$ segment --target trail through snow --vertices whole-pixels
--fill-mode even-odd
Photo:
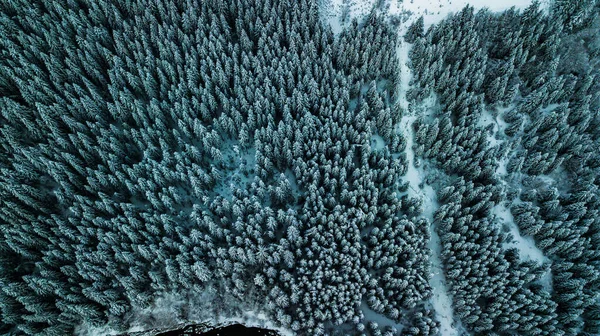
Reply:
[[[409,183],[408,193],[409,197],[421,197],[423,200],[423,216],[428,219],[430,226],[430,233],[431,237],[428,243],[431,254],[430,258],[432,275],[430,282],[432,287],[433,295],[431,302],[436,314],[436,318],[440,323],[441,335],[448,336],[454,336],[459,334],[455,327],[453,314],[452,301],[446,287],[446,282],[441,259],[441,248],[440,239],[433,227],[433,219],[435,210],[439,207],[436,198],[436,193],[430,185],[424,185],[423,190],[419,187],[424,181],[425,173],[422,166],[415,167],[413,146],[414,136],[412,125],[416,117],[414,116],[403,116],[400,126],[403,133],[407,141],[406,151],[408,163],[408,169],[405,177]]]
[[[410,110],[406,96],[411,78],[411,72],[408,64],[411,45],[402,41],[397,50],[399,62],[400,80],[399,94],[400,104],[404,112],[399,127],[401,132],[406,139],[406,155],[408,167],[405,179],[409,182],[408,197],[419,197],[423,199],[423,216],[428,219],[431,238],[427,244],[432,253],[430,257],[432,276],[430,283],[433,293],[431,303],[435,311],[436,318],[440,323],[440,334],[446,336],[459,335],[454,323],[452,300],[447,291],[445,277],[441,260],[441,246],[439,237],[433,226],[434,211],[439,207],[434,189],[429,185],[420,188],[424,183],[425,173],[423,165],[415,166],[415,155],[413,150],[414,138],[414,131],[412,126],[417,117]]]

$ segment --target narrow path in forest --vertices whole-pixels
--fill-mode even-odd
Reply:
[[[424,183],[426,173],[423,169],[422,163],[415,167],[415,157],[413,149],[414,137],[414,131],[412,126],[417,117],[409,111],[409,103],[406,96],[411,78],[411,71],[408,64],[411,45],[403,41],[399,45],[397,52],[399,63],[400,78],[399,97],[401,106],[404,112],[398,129],[406,137],[406,155],[408,167],[405,178],[409,183],[409,188],[407,192],[409,197],[421,197],[423,201],[423,216],[429,220],[431,237],[428,243],[431,254],[430,258],[432,275],[430,282],[433,293],[431,304],[435,311],[436,318],[440,323],[440,334],[446,336],[458,335],[454,322],[452,300],[447,291],[445,276],[441,259],[441,248],[440,239],[434,228],[434,213],[439,206],[437,202],[435,190],[431,186]]]

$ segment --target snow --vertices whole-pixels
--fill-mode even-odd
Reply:
[[[264,312],[246,311],[242,315],[233,317],[219,317],[217,321],[217,325],[222,326],[232,325],[237,323],[242,324],[247,327],[254,327],[273,330],[277,331],[279,335],[286,336],[291,336],[296,334],[288,329],[277,326],[270,320]]]
[[[406,173],[404,179],[409,182],[409,188],[407,191],[409,197],[414,197],[418,196],[419,192],[418,187],[422,180],[422,173],[415,167],[414,162],[414,149],[413,151],[414,136],[412,126],[416,118],[415,116],[403,116],[400,122],[400,129],[402,134],[406,139],[406,156],[408,168]]]
[[[496,117],[495,121],[498,127],[497,131],[501,133],[499,134],[504,134],[504,130],[510,125],[502,119],[501,116],[502,116],[509,111],[515,108],[516,108],[514,104],[512,104],[505,108],[498,108],[496,111]]]
[[[507,249],[511,248],[515,248],[519,251],[520,259],[524,261],[532,260],[541,263],[548,261],[548,259],[536,245],[532,237],[521,235],[518,227],[510,211],[504,201],[494,207],[492,211],[503,227],[506,228],[512,237],[512,241],[503,243],[503,248]],[[497,109],[494,117],[488,110],[484,110],[482,117],[479,121],[479,126],[485,126],[491,123],[495,123],[493,134],[496,135],[499,131],[501,135],[508,124],[500,118],[506,112],[514,108],[514,104],[505,108]],[[499,177],[502,184],[508,185],[505,179],[509,176],[506,167],[510,157],[504,157],[499,159],[496,174]],[[551,275],[546,274],[542,280],[543,286],[551,291]],[[498,140],[494,138],[494,142],[491,142],[492,146],[507,140]],[[550,185],[553,181],[550,177],[542,176],[542,178],[547,178],[546,182]],[[550,107],[550,110],[556,107]]]
[[[384,139],[379,135],[372,135],[371,138],[371,148],[374,150],[382,150],[385,146],[386,148],[386,143]]]
[[[486,129],[491,123],[493,126],[493,128],[490,135],[489,133],[487,139],[491,147],[494,147],[503,141],[496,139],[496,135],[500,127],[496,119],[488,109],[484,109],[479,118],[477,122],[477,126]]]
[[[452,299],[447,290],[446,285],[446,281],[442,262],[440,258],[441,254],[441,246],[440,239],[436,231],[430,226],[431,238],[428,243],[428,246],[431,251],[431,257],[430,257],[432,272],[432,277],[430,282],[433,292],[432,302],[437,318],[440,323],[440,334],[451,336],[459,334],[454,322],[452,303]],[[434,212],[439,206],[436,200],[436,193],[430,185],[426,185],[423,190],[424,202],[424,214],[433,227],[433,216]]]
[[[399,33],[403,34],[410,25],[410,24],[423,15],[425,29],[439,22],[453,13],[459,12],[467,5],[472,5],[476,10],[487,8],[494,12],[500,12],[513,7],[522,10],[526,9],[532,2],[532,0],[503,0],[499,1],[481,0],[389,0],[386,2],[389,6],[387,12],[392,15],[402,15],[405,13],[413,13],[403,23]],[[325,21],[331,26],[334,33],[337,34],[343,29],[342,18],[345,12],[347,18],[345,23],[350,22],[354,18],[360,19],[366,16],[370,12],[377,2],[377,0],[321,0],[322,11]],[[551,0],[541,0],[540,5],[543,10],[548,11]]]
[[[404,178],[409,182],[408,197],[418,197],[423,199],[423,215],[433,225],[434,212],[439,207],[434,189],[429,185],[424,185],[423,190],[419,186],[423,184],[426,173],[423,169],[423,165],[415,166],[415,156],[413,148],[414,140],[414,131],[412,126],[417,117],[409,111],[409,104],[406,98],[411,76],[410,68],[408,66],[408,56],[411,45],[402,41],[397,51],[399,61],[401,77],[399,92],[400,105],[405,112],[399,124],[399,130],[406,139],[406,155],[408,167],[407,172]],[[431,238],[427,244],[432,253],[430,258],[432,273],[430,284],[433,292],[431,302],[436,314],[436,318],[440,323],[441,335],[452,336],[459,334],[454,324],[452,300],[447,290],[442,262],[440,258],[441,252],[440,238],[434,228],[430,227]],[[435,103],[435,96],[426,103],[429,111]]]
[[[503,243],[505,249],[516,247],[519,251],[520,256],[523,261],[532,260],[542,263],[548,260],[543,253],[535,244],[534,240],[530,237],[526,237],[521,235],[512,215],[509,209],[505,206],[504,202],[495,206],[493,210],[493,214],[496,215],[500,222],[507,226],[513,238],[512,242]]]
[[[410,115],[409,107],[409,103],[406,98],[412,74],[408,64],[411,45],[402,40],[397,49],[397,54],[400,70],[400,84],[398,90],[399,103],[404,113],[398,127],[399,132],[406,138],[406,154],[408,169],[404,178],[409,182],[409,188],[408,193],[409,197],[414,197],[418,187],[422,180],[422,173],[418,172],[414,164],[414,150],[413,152],[414,136],[412,126],[417,116]]]
[[[510,158],[505,157],[498,162],[498,167],[496,170],[496,174],[501,177],[505,177],[508,173],[507,170],[507,166],[509,159]]]
[[[459,335],[458,331],[454,326],[454,321],[452,305],[452,300],[446,288],[446,282],[441,259],[441,248],[440,239],[436,231],[430,226],[430,232],[431,238],[428,243],[428,246],[431,251],[430,259],[432,271],[432,277],[430,283],[433,293],[432,304],[436,314],[436,318],[440,323],[441,335],[450,336]],[[412,148],[414,140],[414,132],[411,126],[416,118],[415,116],[403,116],[400,125],[401,130],[407,140],[406,153],[408,165],[408,169],[404,178],[409,182],[409,188],[407,191],[409,197],[421,197],[423,200],[423,215],[433,225],[434,212],[439,206],[436,200],[436,195],[434,189],[429,185],[424,185],[423,190],[418,186],[423,184],[424,178],[426,173],[422,165],[417,168],[414,163],[414,152]]]
[[[559,104],[549,104],[549,105],[541,109],[540,111],[542,114],[543,115],[547,115],[551,113],[561,105]]]
[[[503,0],[499,1],[481,0],[406,0],[402,1],[391,1],[389,10],[390,14],[397,14],[405,11],[409,11],[413,14],[410,19],[405,23],[406,27],[421,16],[423,16],[426,31],[430,26],[439,22],[453,13],[460,12],[466,5],[470,5],[477,10],[487,8],[494,12],[500,12],[513,7],[523,10],[529,6],[532,2],[531,0]],[[541,7],[546,9],[550,0],[541,0]]]
[[[385,328],[383,327],[391,326],[395,328],[400,332],[402,331],[404,327],[401,323],[397,323],[393,320],[388,318],[383,315],[376,312],[369,308],[367,302],[361,302],[360,308],[364,316],[365,321],[373,321],[377,323],[380,328]]]
[[[506,242],[502,245],[504,249],[517,248],[521,261],[535,261],[541,264],[545,262],[549,262],[549,260],[535,244],[535,242],[532,237],[527,236],[527,237],[521,235],[519,231],[518,226],[514,223],[514,219],[509,209],[504,204],[500,204],[493,208],[493,212],[504,226],[508,227],[509,232],[512,236],[512,241]],[[553,289],[551,268],[542,277],[539,282],[543,286],[545,290],[551,293]]]
[[[342,18],[345,12],[348,18],[345,23],[350,22],[353,17],[359,19],[367,15],[374,6],[376,0],[322,0],[321,5],[321,13],[325,16],[325,20],[330,24],[335,35],[339,34],[342,30]]]
[[[552,271],[553,270],[549,269],[540,280],[541,285],[545,288],[544,289],[550,293],[552,293],[553,289],[552,275]]]
[[[400,84],[398,88],[400,103],[404,114],[396,130],[406,137],[406,154],[408,169],[404,178],[409,184],[407,197],[418,197],[423,199],[424,216],[433,226],[433,215],[438,206],[435,193],[432,187],[423,183],[426,175],[422,165],[415,165],[415,157],[413,149],[414,133],[412,126],[417,117],[406,98],[406,94],[410,88],[411,74],[409,66],[409,54],[411,45],[401,39],[396,52],[399,62]],[[410,25],[422,15],[426,30],[452,13],[458,12],[468,4],[479,10],[486,7],[495,12],[502,11],[514,6],[518,9],[524,9],[530,5],[533,0],[506,0],[500,1],[473,0],[390,0],[388,11],[390,15],[402,15],[408,12],[413,14],[399,26],[399,35],[403,36]],[[452,299],[447,290],[441,255],[440,239],[434,229],[430,227],[431,238],[428,245],[431,250],[432,277],[431,282],[433,293],[431,302],[436,313],[436,318],[441,324],[440,334],[446,336],[458,335],[462,329],[460,321],[455,321],[453,314]],[[368,14],[375,4],[375,0],[323,0],[323,12],[335,35],[342,31],[343,26],[353,18],[360,18]],[[532,239],[520,236],[509,210],[503,205],[499,205],[494,210],[499,219],[508,225],[514,237],[513,245],[519,249],[524,259],[545,260],[543,253],[536,247]],[[502,132],[507,125],[500,117],[501,113],[497,113],[495,118],[488,110],[482,117],[481,122],[486,124],[495,123],[492,134],[488,137],[491,147],[502,142],[496,138],[497,132]],[[393,321],[373,311],[363,304],[361,308],[366,317],[377,322],[381,325],[395,325]],[[427,113],[419,113],[429,118],[435,104],[435,96],[418,106]],[[382,148],[386,142],[374,135],[371,142],[374,149]],[[497,173],[502,177],[506,176],[506,159],[501,159]],[[549,0],[542,0],[541,7],[547,9]],[[348,17],[344,23],[341,19],[344,12]]]
[[[206,324],[213,328],[226,326],[238,323],[248,327],[258,327],[277,331],[279,335],[286,336],[296,335],[292,331],[275,323],[264,313],[259,305],[253,302],[248,304],[244,303],[244,307],[238,302],[220,301],[220,305],[231,306],[226,308],[231,311],[223,315],[213,315],[213,307],[215,298],[212,290],[186,293],[171,292],[158,294],[152,305],[145,307],[133,307],[126,320],[130,322],[127,332],[132,333],[155,329],[171,328],[190,323]],[[82,324],[76,328],[75,335],[82,336],[95,336],[118,335],[123,333],[112,329],[109,325],[99,326],[92,326],[88,324]],[[187,316],[181,314],[185,311]]]
[[[96,327],[85,324],[77,326],[75,330],[74,335],[81,336],[101,336],[116,335],[123,334],[107,326],[102,326]]]
[[[411,48],[411,44],[404,42],[406,41],[401,40],[397,48],[397,54],[400,70],[399,68],[400,80],[399,93],[400,101],[402,109],[406,112],[409,110],[409,105],[407,100],[406,95],[409,89],[409,85],[412,77],[412,74],[409,65],[409,53]]]
[[[436,200],[436,194],[432,187],[423,183],[426,173],[423,169],[423,165],[415,166],[415,156],[413,148],[414,142],[414,131],[412,126],[417,117],[411,111],[406,95],[410,87],[410,82],[412,75],[409,65],[409,54],[411,45],[402,40],[397,49],[397,56],[399,61],[400,83],[398,95],[400,103],[404,113],[399,125],[399,130],[406,139],[406,154],[408,169],[404,177],[409,184],[407,192],[409,197],[419,197],[423,199],[423,216],[428,219],[430,224],[433,225],[434,212],[439,206]],[[430,225],[430,232],[431,238],[428,243],[428,247],[431,251],[430,259],[432,274],[430,282],[433,294],[431,302],[436,314],[436,318],[440,323],[440,334],[446,336],[459,335],[454,323],[452,300],[448,292],[441,257],[441,248],[440,239],[434,228]],[[429,115],[436,103],[435,95],[423,101],[422,107],[426,110],[424,114]],[[424,185],[423,189],[418,186]]]

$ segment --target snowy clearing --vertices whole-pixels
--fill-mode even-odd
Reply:
[[[408,112],[408,102],[406,96],[412,76],[411,71],[409,65],[409,54],[411,46],[409,43],[407,43],[401,39],[400,43],[398,45],[397,50],[397,54],[399,65],[400,80],[399,95],[398,95],[402,108],[405,113]]]
[[[536,245],[534,239],[531,237],[521,235],[510,211],[502,202],[494,207],[493,212],[504,226],[508,227],[509,231],[512,236],[512,241],[506,242],[502,245],[504,249],[515,248],[519,251],[519,256],[521,261],[535,261],[539,264],[550,261]],[[552,273],[549,269],[540,280],[540,284],[550,293],[553,291],[552,278]]]
[[[340,33],[344,25],[350,22],[354,18],[360,19],[366,15],[373,7],[375,3],[375,0],[321,0],[321,12],[325,19],[331,26],[334,33],[336,34]]]
[[[384,139],[379,135],[376,134],[371,136],[371,148],[374,150],[381,150],[386,147],[386,143]]]
[[[295,333],[288,329],[275,325],[269,318],[265,312],[247,309],[232,316],[216,316],[210,315],[208,306],[202,304],[213,301],[211,294],[203,293],[198,293],[193,300],[197,300],[202,303],[195,306],[192,310],[188,311],[189,316],[179,316],[177,312],[182,306],[186,304],[186,298],[176,293],[164,293],[155,300],[152,306],[139,310],[134,310],[130,319],[134,322],[127,331],[129,333],[134,333],[146,331],[155,328],[161,329],[175,327],[191,323],[206,324],[215,329],[221,327],[237,324],[243,324],[246,328],[255,327],[268,329],[277,331],[282,336],[293,336]],[[98,336],[121,335],[123,334],[111,328],[107,325],[95,327],[84,323],[77,328],[75,334],[78,336]],[[136,324],[140,321],[145,321],[145,324]],[[147,324],[149,320],[152,324]]]
[[[412,129],[412,125],[417,117],[411,116],[406,116],[406,115],[402,117],[399,127],[401,134],[405,137],[406,141],[406,156],[408,168],[404,178],[409,184],[409,188],[407,191],[407,195],[410,197],[417,197],[420,195],[420,191],[418,189],[418,185],[422,182],[422,178],[421,174],[415,166],[414,163],[414,152],[412,148],[414,141],[414,133]]]

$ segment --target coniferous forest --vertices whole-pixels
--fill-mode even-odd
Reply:
[[[153,306],[158,298],[172,294],[178,301],[171,312],[180,319],[234,315],[249,309],[262,312],[273,324],[298,335],[449,335],[443,319],[449,320],[456,335],[600,335],[600,2],[595,0],[554,0],[544,7],[536,0],[527,8],[494,12],[467,7],[426,29],[420,18],[403,35],[380,2],[363,18],[354,18],[336,35],[324,20],[320,0],[50,0],[46,1],[0,0],[0,335],[71,335],[85,327],[105,327],[123,333],[136,323],[136,312]],[[449,318],[437,310],[435,277],[441,278],[451,305]],[[401,76],[398,49],[409,48],[409,83]],[[527,256],[518,241],[528,241],[542,259]]]

